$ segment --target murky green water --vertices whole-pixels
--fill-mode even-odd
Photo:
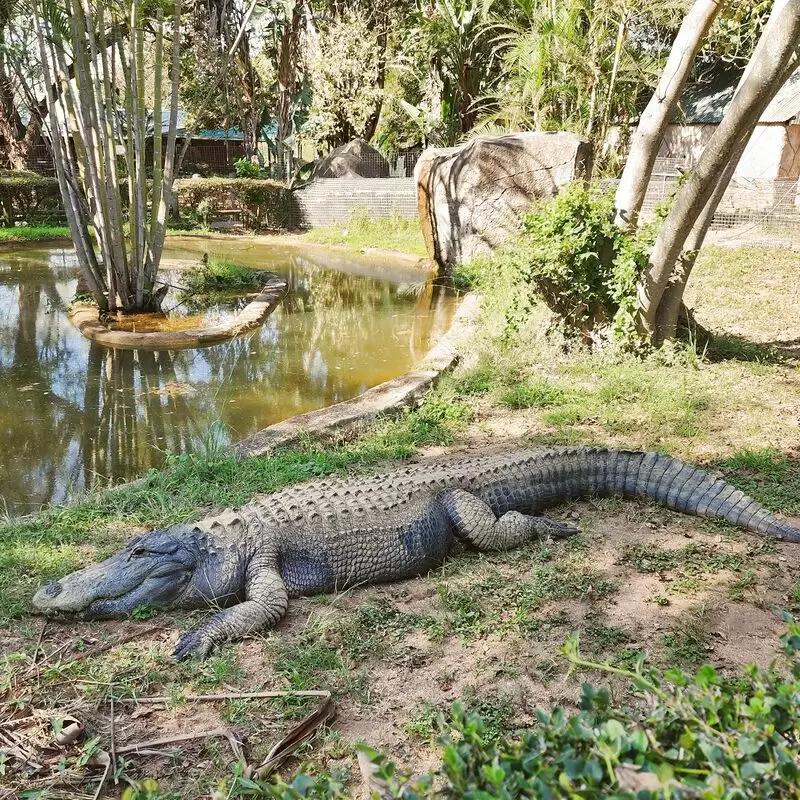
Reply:
[[[71,250],[40,247],[0,251],[0,495],[9,513],[24,513],[95,483],[131,479],[162,463],[166,452],[181,453],[201,449],[212,435],[226,442],[238,441],[258,429],[292,415],[348,399],[411,368],[451,323],[454,299],[425,283],[419,271],[381,257],[363,258],[318,250],[308,252],[241,242],[187,240],[171,245],[167,255],[178,262],[197,259],[202,253],[278,272],[288,278],[291,290],[285,301],[260,329],[245,337],[205,349],[171,352],[111,350],[89,343],[68,321],[65,310],[76,284],[76,262]]]

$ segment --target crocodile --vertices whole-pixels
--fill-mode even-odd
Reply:
[[[451,555],[469,548],[481,551],[512,549],[536,537],[564,537],[578,532],[577,527],[538,515],[542,509],[581,497],[614,495],[650,499],[680,512],[723,519],[748,531],[800,543],[800,529],[776,517],[724,480],[690,464],[660,453],[580,447],[553,447],[400,466],[372,476],[328,477],[290,486],[194,524],[178,524],[133,538],[119,553],[41,588],[32,600],[35,607],[46,613],[71,612],[93,620],[127,615],[143,605],[166,609],[216,608],[218,612],[199,627],[180,636],[174,655],[179,661],[193,653],[205,658],[220,642],[238,639],[277,623],[286,612],[289,598],[316,593],[328,593],[360,585],[393,581],[424,574]]]

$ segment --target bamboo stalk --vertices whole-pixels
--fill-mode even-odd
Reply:
[[[111,240],[114,255],[113,268],[107,272],[109,291],[113,296],[117,297],[117,271],[128,272],[127,250],[124,239],[119,233],[123,228],[123,217],[116,154],[116,122],[114,114],[117,104],[112,69],[109,63],[109,49],[106,33],[105,7],[102,3],[97,6],[98,22],[98,48],[102,73],[103,91],[101,137],[105,166],[105,190],[108,200],[107,216],[108,224],[112,232],[116,231],[118,235],[112,235]],[[117,42],[116,23],[112,14],[112,23],[113,43]],[[89,11],[88,0],[82,0],[85,14]],[[112,64],[114,50],[112,46]]]
[[[177,116],[179,99],[180,71],[181,4],[181,0],[175,0],[172,24],[171,81],[170,114],[160,200],[158,210],[155,233],[151,246],[153,275],[155,279],[163,250],[166,228],[166,221],[168,206],[172,199],[173,186],[176,172],[175,156],[177,137]]]
[[[67,153],[69,142],[66,132],[66,110],[63,95],[55,96],[56,78],[54,72],[57,68],[57,62],[53,59],[52,68],[46,40],[52,41],[51,31],[45,29],[45,22],[38,0],[32,0],[33,22],[45,82],[48,106],[52,112],[47,116],[56,175],[64,202],[66,216],[79,261],[100,309],[107,308],[107,299],[104,294],[105,285],[89,239],[87,220],[77,190],[76,177],[73,173]],[[65,115],[63,119],[59,116],[59,109]]]
[[[163,9],[158,7],[155,47],[154,95],[153,114],[153,166],[152,189],[150,205],[150,232],[147,262],[150,267],[154,266],[153,247],[158,231],[158,210],[160,206],[163,188],[162,139],[162,96],[163,86],[162,77],[164,58],[164,18]]]
[[[136,272],[136,293],[135,298],[136,308],[143,309],[145,292],[151,293],[152,289],[145,280],[145,254],[148,248],[147,242],[148,238],[147,222],[145,212],[145,194],[146,190],[145,171],[145,155],[146,121],[144,61],[144,38],[143,23],[138,0],[133,0],[133,6],[136,10],[137,33],[133,55],[135,69],[130,70],[135,77],[135,122],[134,145],[135,158],[134,171],[136,186],[136,209],[135,222],[137,229]],[[132,228],[135,220],[131,218]]]

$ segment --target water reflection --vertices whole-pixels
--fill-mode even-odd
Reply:
[[[63,500],[71,491],[101,481],[129,479],[162,462],[166,452],[183,453],[197,448],[214,423],[220,422],[224,440],[235,441],[266,425],[295,414],[350,398],[409,369],[449,325],[455,303],[449,294],[420,279],[419,272],[401,266],[391,269],[369,260],[259,250],[250,245],[246,252],[221,252],[215,244],[217,256],[248,262],[286,275],[291,289],[285,303],[252,335],[205,349],[173,352],[109,350],[87,342],[66,320],[66,305],[75,288],[76,263],[70,251],[28,248],[0,254],[0,491],[9,512],[25,512],[45,502]],[[173,259],[197,258],[197,244],[170,251]]]

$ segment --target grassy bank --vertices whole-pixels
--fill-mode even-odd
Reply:
[[[71,235],[67,226],[29,226],[25,227],[4,228],[0,227],[0,244],[7,243],[20,243],[42,241],[51,241],[64,239],[71,240]]]
[[[498,342],[490,313],[478,328],[458,371],[444,380],[421,408],[382,424],[358,441],[329,448],[309,447],[238,463],[218,453],[176,458],[139,485],[0,526],[0,614],[5,622],[2,686],[46,721],[69,712],[85,722],[96,747],[108,749],[111,732],[110,696],[168,695],[166,706],[115,706],[116,746],[173,734],[227,728],[246,741],[251,762],[257,762],[284,731],[311,708],[309,702],[231,699],[202,705],[185,701],[184,695],[283,689],[329,689],[338,707],[338,721],[281,770],[288,780],[299,769],[333,776],[314,796],[334,796],[335,786],[359,784],[354,744],[363,738],[404,767],[419,772],[441,761],[437,735],[451,731],[457,746],[472,742],[461,775],[495,757],[471,760],[476,752],[515,754],[522,729],[536,729],[548,737],[557,759],[574,743],[563,726],[536,718],[535,709],[560,704],[575,711],[585,679],[610,689],[610,700],[591,706],[597,730],[610,732],[610,707],[626,731],[651,730],[660,723],[636,721],[630,675],[644,655],[660,670],[711,663],[726,682],[724,692],[749,692],[740,666],[753,660],[763,667],[780,651],[781,614],[800,610],[800,556],[797,546],[767,541],[712,521],[689,518],[649,504],[606,499],[570,503],[552,514],[580,525],[581,535],[562,541],[534,544],[511,553],[463,555],[422,578],[330,596],[294,600],[278,630],[223,649],[206,662],[172,663],[168,655],[179,633],[204,614],[168,614],[141,621],[47,623],[29,614],[28,599],[36,585],[110,551],[135,531],[191,519],[295,481],[332,473],[376,470],[388,462],[455,452],[481,454],[530,445],[585,443],[663,450],[707,466],[781,514],[800,515],[800,378],[796,364],[800,311],[794,287],[800,256],[772,251],[711,249],[703,253],[693,279],[691,299],[702,321],[725,334],[705,353],[682,345],[644,360],[567,348],[555,335],[545,335],[546,318],[537,313],[513,343]],[[176,756],[126,756],[119,768],[128,778],[158,777],[163,798],[195,798],[223,785],[221,796],[299,797],[285,789],[254,788],[230,767],[231,752],[223,738],[183,741]],[[62,770],[37,774],[42,786],[68,785],[91,796],[94,787],[80,782],[103,769],[86,765],[88,744],[65,749]],[[482,745],[466,721],[447,722],[453,701],[483,716]],[[697,708],[721,695],[707,672],[691,685]],[[594,796],[607,796],[619,780],[615,761]],[[771,308],[764,316],[752,296],[768,285]],[[574,633],[580,635],[582,656],[560,651]],[[29,788],[7,764],[12,787]],[[613,755],[636,749],[633,737]],[[608,662],[617,673],[598,671],[598,662]],[[648,760],[662,758],[645,743]],[[755,741],[764,732],[740,730]],[[737,760],[738,733],[729,744]]]
[[[409,219],[396,216],[374,220],[369,218],[367,212],[355,212],[348,223],[310,230],[300,235],[303,240],[319,244],[343,246],[356,251],[373,248],[385,250],[393,250],[422,257],[427,255],[418,219],[414,218]]]

